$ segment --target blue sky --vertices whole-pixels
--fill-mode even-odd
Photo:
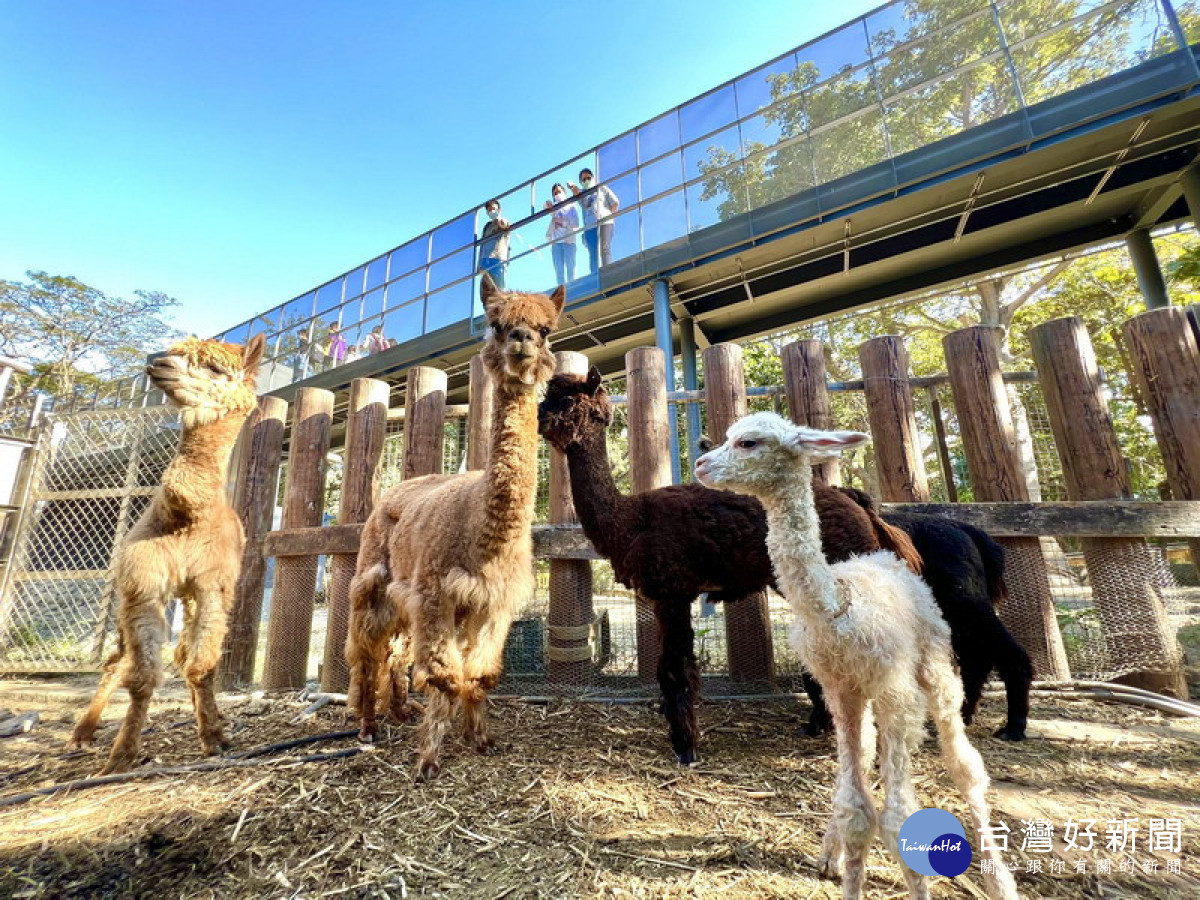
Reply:
[[[320,283],[605,140],[878,5],[764,0],[738,5],[708,0],[580,4],[519,2],[195,2],[113,2],[0,0],[5,37],[0,72],[0,278],[19,281],[29,269],[72,275],[114,296],[140,289],[165,291],[183,304],[174,322],[181,330],[212,334]]]

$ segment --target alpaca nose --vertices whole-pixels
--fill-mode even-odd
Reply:
[[[532,340],[533,334],[531,330],[525,327],[517,326],[510,330],[508,337],[510,341],[521,343]]]

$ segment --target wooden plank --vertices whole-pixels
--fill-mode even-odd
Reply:
[[[363,525],[351,524],[276,530],[266,535],[263,544],[263,555],[270,557],[296,557],[324,555],[342,553],[357,554]]]

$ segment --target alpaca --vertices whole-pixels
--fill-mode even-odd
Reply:
[[[214,696],[213,672],[219,657],[244,545],[243,525],[224,497],[229,459],[243,423],[256,402],[255,375],[266,341],[258,334],[244,346],[193,338],[181,341],[147,367],[147,376],[181,412],[182,435],[179,446],[148,506],[114,556],[114,583],[119,599],[117,648],[107,661],[95,696],[73,731],[71,746],[90,745],[104,708],[122,678],[130,694],[130,706],[102,774],[128,771],[137,759],[150,698],[161,677],[161,647],[168,636],[166,605],[176,595],[184,601],[185,621],[174,659],[190,687],[202,750],[209,756],[228,748]]]
[[[1028,655],[997,615],[996,609],[1006,598],[1004,579],[1004,549],[982,530],[956,520],[918,513],[900,512],[884,514],[885,521],[907,533],[925,563],[922,574],[951,630],[952,647],[962,678],[965,696],[963,722],[971,725],[990,671],[997,670],[1005,686],[1007,698],[1007,720],[993,735],[1008,741],[1025,740],[1033,669]],[[860,490],[839,488],[866,509],[878,511],[874,499]],[[821,702],[818,685],[814,706]]]
[[[691,603],[706,590],[711,601],[734,600],[774,584],[765,542],[767,530],[763,508],[756,500],[691,484],[665,487],[630,496],[620,495],[613,479],[606,448],[606,430],[612,419],[612,407],[601,384],[599,371],[593,368],[586,379],[565,373],[553,376],[539,410],[539,429],[550,444],[567,456],[574,505],[585,534],[599,553],[611,561],[616,579],[651,600],[658,621],[661,646],[658,675],[672,748],[681,764],[695,763],[698,732],[695,706],[699,691],[699,674],[693,647]],[[885,547],[907,555],[916,565],[919,561],[906,537],[835,488],[818,487],[816,495],[824,551],[835,560]]]
[[[418,776],[424,780],[438,775],[440,746],[460,705],[467,742],[483,754],[495,748],[486,728],[486,693],[499,679],[506,636],[518,604],[532,595],[534,586],[531,533],[537,478],[536,412],[539,393],[556,365],[547,340],[565,303],[565,290],[560,285],[552,295],[500,291],[485,273],[480,291],[489,332],[481,356],[495,383],[490,458],[487,470],[409,479],[385,493],[365,524],[350,593],[351,615],[345,653],[352,677],[348,701],[360,717],[360,739],[370,742],[377,733],[377,696],[382,680],[390,681],[389,703],[394,716],[409,716],[405,667],[411,657],[413,686],[426,692],[427,705],[419,732]],[[394,637],[402,644],[388,668],[388,646]]]
[[[931,710],[950,777],[966,800],[977,837],[986,829],[989,816],[985,794],[988,780],[981,757],[967,739],[961,717],[964,692],[954,669],[949,630],[928,587],[904,562],[885,550],[830,565],[821,551],[810,464],[870,439],[859,432],[821,431],[793,424],[774,413],[757,413],[732,424],[724,444],[697,459],[696,474],[703,483],[759,497],[765,508],[768,522],[767,546],[778,582],[795,615],[790,637],[795,649],[826,690],[836,725],[839,771],[832,814],[821,856],[822,869],[833,871],[844,854],[843,898],[861,898],[867,854],[877,826],[882,830],[886,848],[899,861],[899,828],[918,807],[911,777],[909,740],[924,719],[926,702]],[[878,722],[885,801],[880,821],[864,777],[870,766],[863,744],[869,703]],[[983,877],[990,897],[1017,897],[1014,879],[993,848],[981,851],[994,864]],[[910,896],[929,898],[927,878],[900,863]]]

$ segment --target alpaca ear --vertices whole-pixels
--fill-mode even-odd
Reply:
[[[551,295],[550,299],[555,308],[557,314],[561,313],[565,305],[565,286],[559,285]]]
[[[602,383],[601,373],[597,367],[593,366],[589,370],[586,382],[587,393],[592,396],[595,396]]]
[[[797,431],[787,437],[783,444],[797,454],[803,453],[815,457],[835,457],[847,450],[853,449],[869,441],[871,437],[864,433],[853,431],[827,431],[811,432]]]
[[[494,281],[488,272],[484,272],[480,281],[480,293],[481,303],[486,313],[490,311],[489,307],[496,303],[500,296],[500,292]]]
[[[264,353],[265,349],[265,336],[260,333],[253,336],[243,349],[243,371],[252,372],[256,371]]]

